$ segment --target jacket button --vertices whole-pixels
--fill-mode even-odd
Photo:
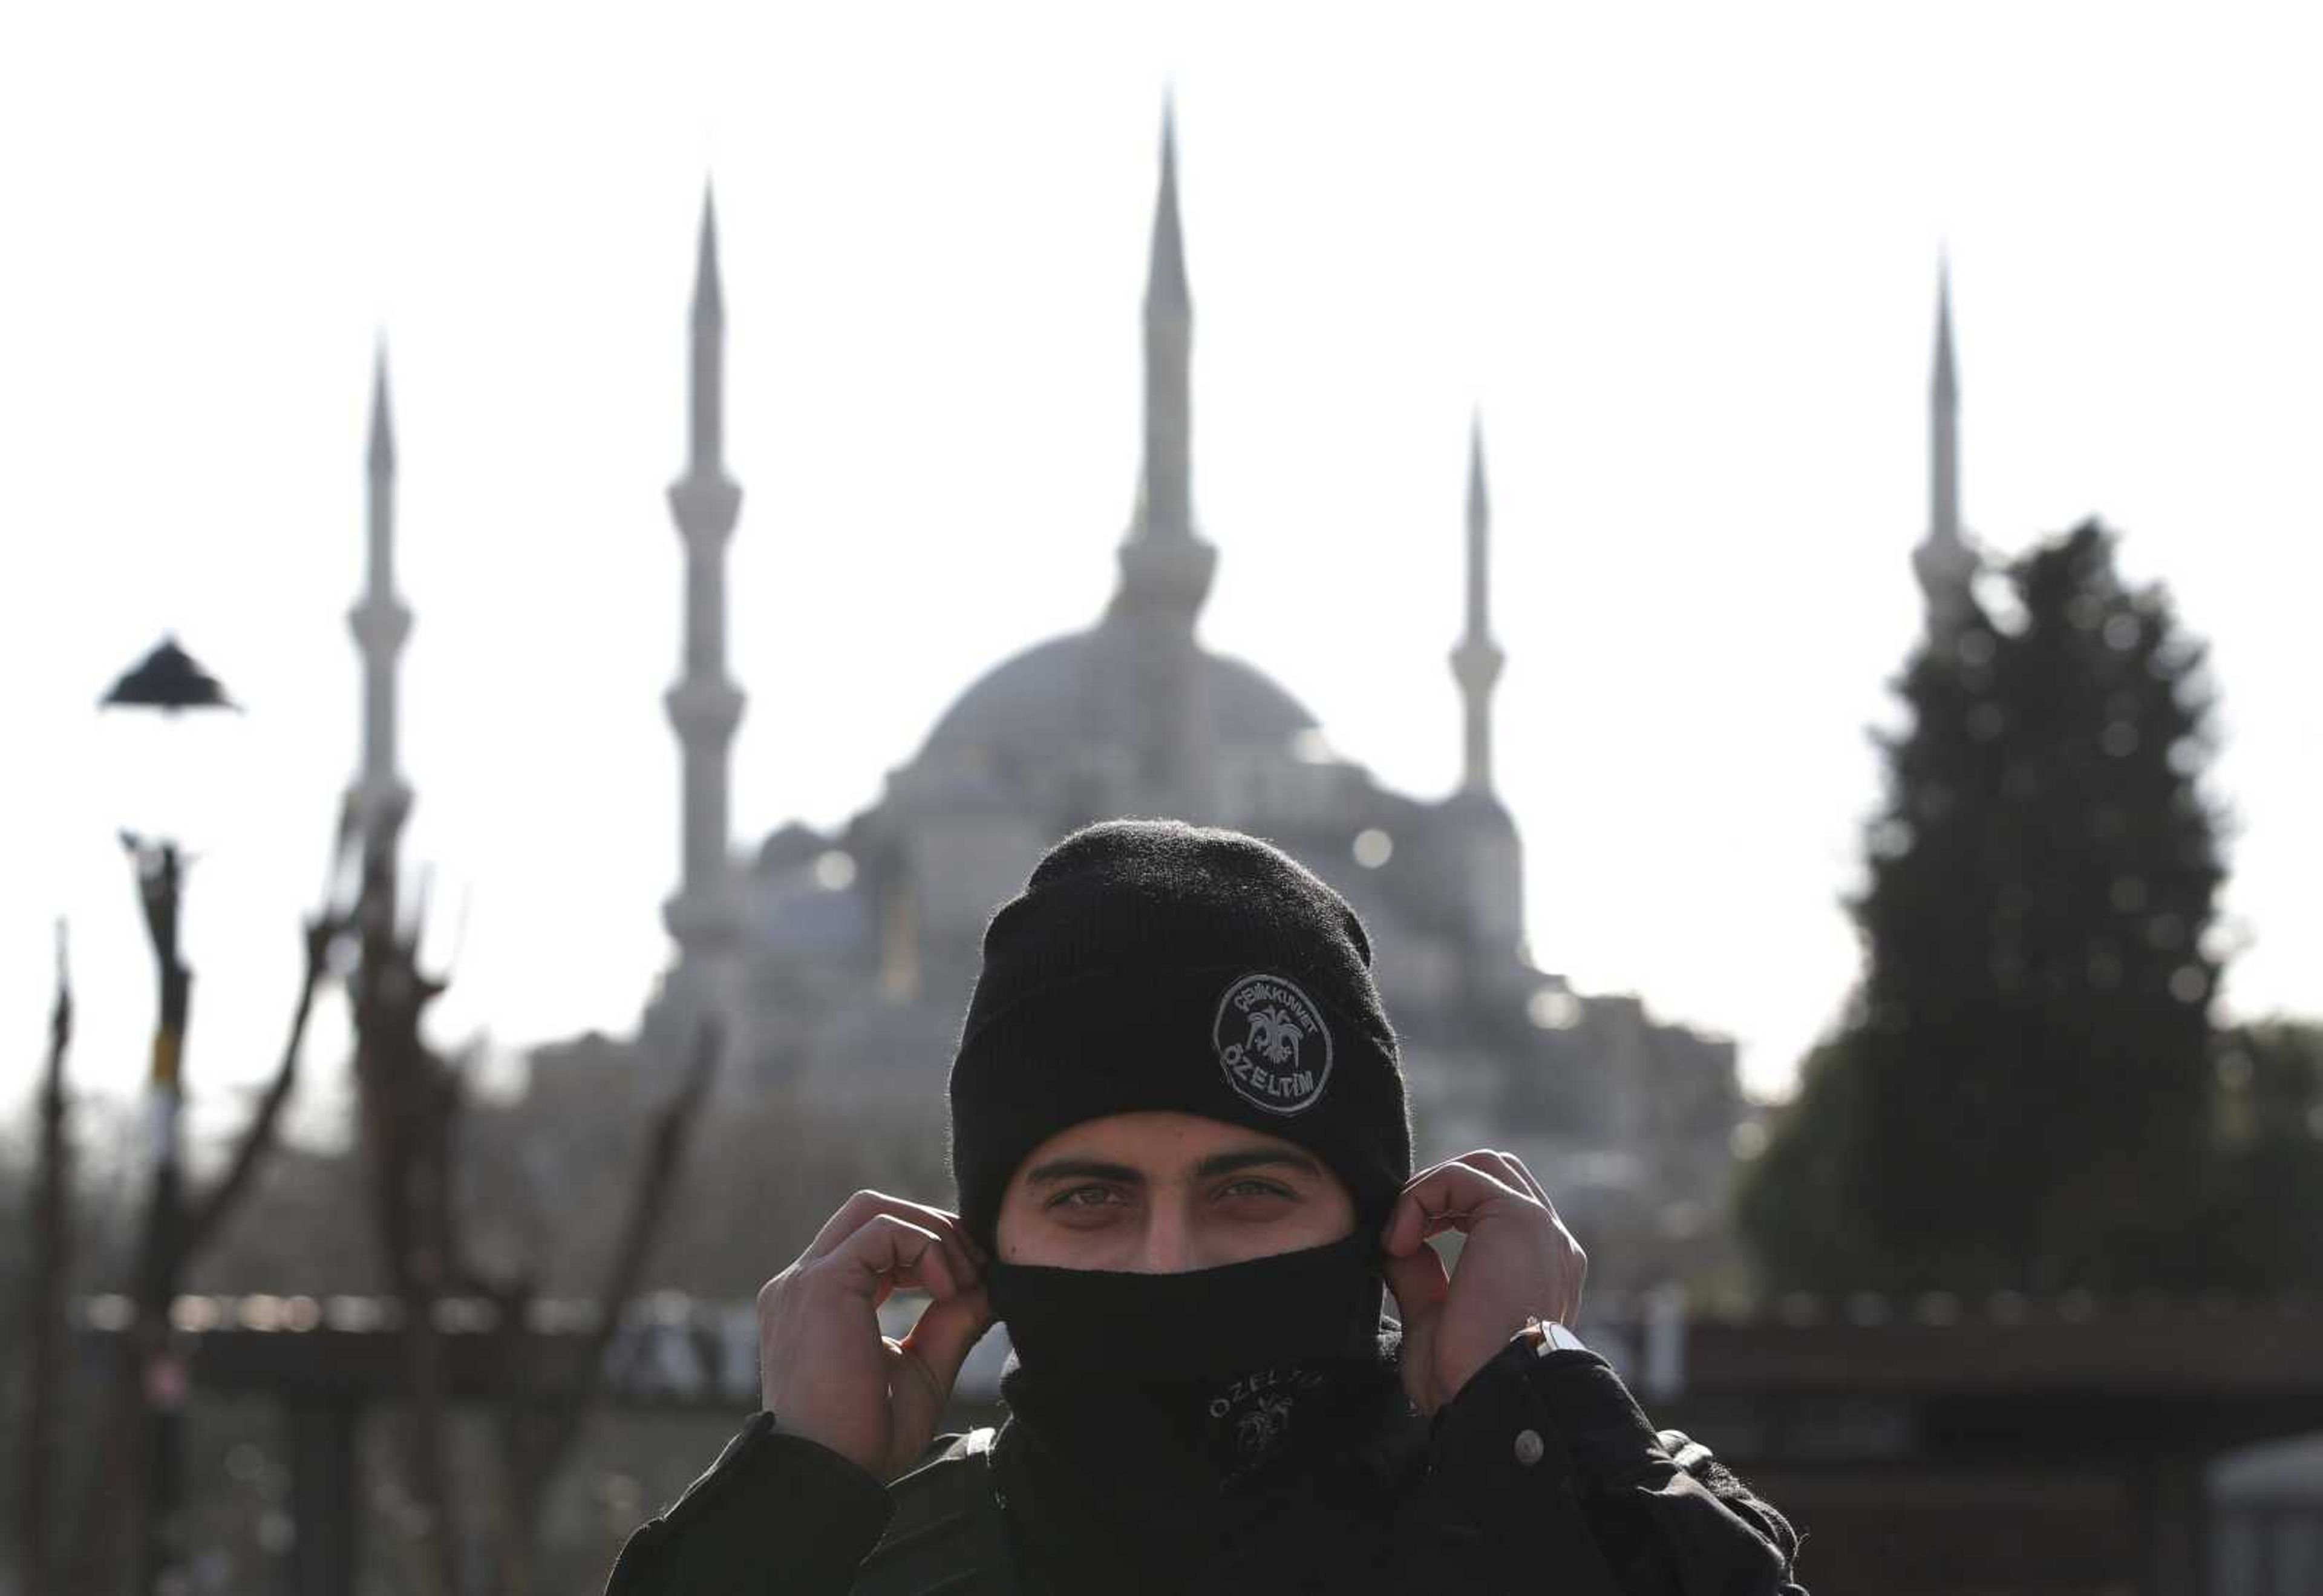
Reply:
[[[1515,1436],[1513,1451],[1516,1461],[1522,1466],[1530,1467],[1538,1463],[1544,1455],[1545,1446],[1542,1438],[1537,1431],[1527,1427]]]

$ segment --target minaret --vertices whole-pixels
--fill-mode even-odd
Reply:
[[[1173,114],[1166,103],[1143,316],[1144,357],[1143,428],[1139,493],[1130,530],[1118,549],[1119,580],[1106,624],[1126,628],[1136,724],[1127,729],[1138,751],[1139,789],[1130,799],[1139,807],[1198,820],[1209,812],[1215,798],[1204,693],[1207,677],[1193,631],[1215,572],[1217,551],[1195,530],[1190,482],[1190,357],[1192,316],[1179,206]]]
[[[394,495],[396,463],[383,341],[376,353],[372,409],[367,455],[368,497],[367,580],[364,594],[348,616],[363,669],[363,746],[360,775],[349,793],[349,808],[363,839],[366,913],[378,915],[382,931],[395,927],[395,851],[412,796],[398,768],[398,660],[411,627],[412,614],[396,595],[394,579]]]
[[[1466,511],[1466,608],[1464,634],[1450,656],[1452,668],[1464,704],[1463,792],[1489,795],[1492,789],[1491,699],[1506,657],[1489,634],[1489,509],[1479,417],[1472,422]]]
[[[1928,624],[1932,634],[1946,634],[1966,619],[1970,608],[1969,583],[1977,567],[1977,559],[1963,539],[1960,516],[1960,471],[1958,433],[1958,392],[1950,312],[1948,262],[1940,262],[1936,336],[1931,391],[1930,520],[1926,538],[1914,553],[1914,567],[1925,598]]]
[[[1951,321],[1948,261],[1940,264],[1936,338],[1931,385],[1931,537],[1937,542],[1960,542],[1959,507],[1958,390]]]
[[[1449,657],[1464,709],[1463,771],[1460,785],[1444,805],[1443,858],[1451,869],[1444,882],[1463,907],[1473,954],[1467,975],[1481,993],[1520,968],[1524,922],[1522,847],[1511,817],[1494,789],[1491,701],[1506,657],[1490,634],[1490,511],[1479,416],[1471,426],[1465,523],[1465,611],[1464,633]]]
[[[687,472],[668,489],[672,512],[687,555],[682,675],[665,698],[682,756],[683,871],[679,889],[665,906],[666,923],[679,946],[681,962],[714,951],[730,939],[734,924],[728,903],[729,838],[729,749],[743,708],[743,694],[726,674],[724,554],[738,517],[742,491],[725,471],[722,449],[722,348],[724,316],[717,261],[714,204],[705,190],[691,319],[690,446]]]
[[[1144,349],[1143,442],[1139,497],[1130,533],[1119,550],[1120,582],[1113,609],[1154,619],[1189,634],[1215,573],[1216,550],[1195,531],[1190,487],[1190,353],[1192,315],[1179,206],[1172,111],[1165,105],[1157,194],[1143,313]]]

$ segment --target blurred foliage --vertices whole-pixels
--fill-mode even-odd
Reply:
[[[1910,659],[1898,690],[1912,714],[1907,733],[1885,739],[1887,799],[1867,831],[1868,887],[1850,906],[1867,949],[1867,970],[1841,1030],[1804,1061],[1799,1092],[1742,1183],[1737,1216],[1771,1286],[1821,1290],[2269,1288],[2315,1276],[2311,1234],[2318,1233],[2310,1032],[2214,1035],[2209,1008],[2221,970],[2210,931],[2223,870],[2216,817],[2198,787],[2209,748],[2202,647],[2184,636],[2160,589],[2130,590],[2116,573],[2112,535],[2092,522],[2025,555],[1954,629],[1934,633]],[[2306,1098],[2284,1084],[2306,1060]],[[2248,1077],[2236,1099],[2221,1083]]]
[[[2236,1029],[2225,1034],[2217,1053],[2217,1098],[2212,1153],[2204,1164],[2201,1197],[2203,1243],[2210,1256],[2209,1274],[2222,1285],[2323,1288],[2323,1025],[2277,1021]]]

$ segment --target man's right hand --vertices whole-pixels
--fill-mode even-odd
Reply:
[[[882,1481],[891,1480],[913,1466],[931,1441],[964,1358],[994,1321],[982,1283],[985,1256],[952,1213],[868,1190],[858,1192],[841,1206],[799,1259],[761,1288],[758,1301],[762,1399],[784,1429],[834,1450]],[[933,1299],[900,1343],[882,1335],[876,1310],[897,1288],[918,1288]]]

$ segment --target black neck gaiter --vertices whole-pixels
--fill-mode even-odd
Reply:
[[[1292,1500],[1345,1499],[1360,1447],[1409,1423],[1391,1344],[1380,1336],[1381,1284],[1370,1236],[1360,1233],[1336,1243],[1218,1268],[1170,1275],[994,1264],[986,1278],[995,1312],[1007,1325],[1016,1353],[1001,1383],[1011,1415],[995,1454],[1003,1492],[1033,1555],[1067,1547],[1115,1549],[1141,1588],[1178,1589],[1196,1565],[1265,1535],[1267,1524],[1305,1516],[1286,1509]]]

